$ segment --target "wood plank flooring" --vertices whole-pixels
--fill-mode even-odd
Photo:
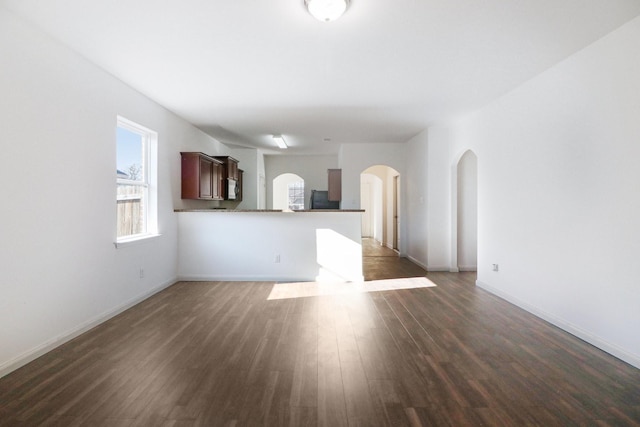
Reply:
[[[640,425],[640,371],[474,286],[474,273],[425,273],[420,268],[394,256],[376,255],[374,246],[365,260],[365,274],[369,280],[425,276],[438,286],[299,297],[268,300],[274,284],[263,282],[180,282],[0,380],[0,426],[238,426],[261,425],[282,426],[503,426]]]

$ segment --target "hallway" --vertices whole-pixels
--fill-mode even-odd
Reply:
[[[363,262],[363,273],[366,281],[413,277],[423,277],[427,275],[427,271],[405,258],[400,258],[397,252],[391,249],[381,245],[373,239],[369,238],[362,238]]]

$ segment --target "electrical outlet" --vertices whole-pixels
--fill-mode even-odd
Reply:
[[[144,278],[144,270],[145,269],[141,268],[139,270],[139,276],[141,279]]]
[[[499,265],[497,264],[492,264],[492,271],[496,271],[495,272],[499,271]]]
[[[276,255],[275,255],[274,259],[274,263],[280,263],[280,255],[278,254]]]

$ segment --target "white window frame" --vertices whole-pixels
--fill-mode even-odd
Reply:
[[[116,189],[118,184],[132,185],[139,186],[144,190],[142,192],[145,203],[143,201],[143,221],[145,225],[145,230],[139,234],[117,237],[117,209],[116,212],[116,231],[115,246],[120,247],[142,242],[146,241],[151,238],[159,236],[158,230],[157,211],[157,155],[158,133],[139,124],[120,116],[117,116],[117,128],[122,128],[137,134],[141,136],[143,148],[142,149],[143,162],[142,169],[142,181],[137,181],[120,178],[116,178]],[[116,205],[118,200],[127,198],[119,198],[116,191]]]
[[[298,191],[302,191],[302,203],[296,210],[304,210],[304,179],[299,181],[291,182],[287,184],[287,205],[290,210],[291,208],[291,202],[292,192]]]

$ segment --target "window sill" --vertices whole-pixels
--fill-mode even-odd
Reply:
[[[144,235],[136,236],[128,238],[124,238],[114,242],[115,248],[120,248],[132,246],[147,243],[161,236],[161,234],[146,234]]]

